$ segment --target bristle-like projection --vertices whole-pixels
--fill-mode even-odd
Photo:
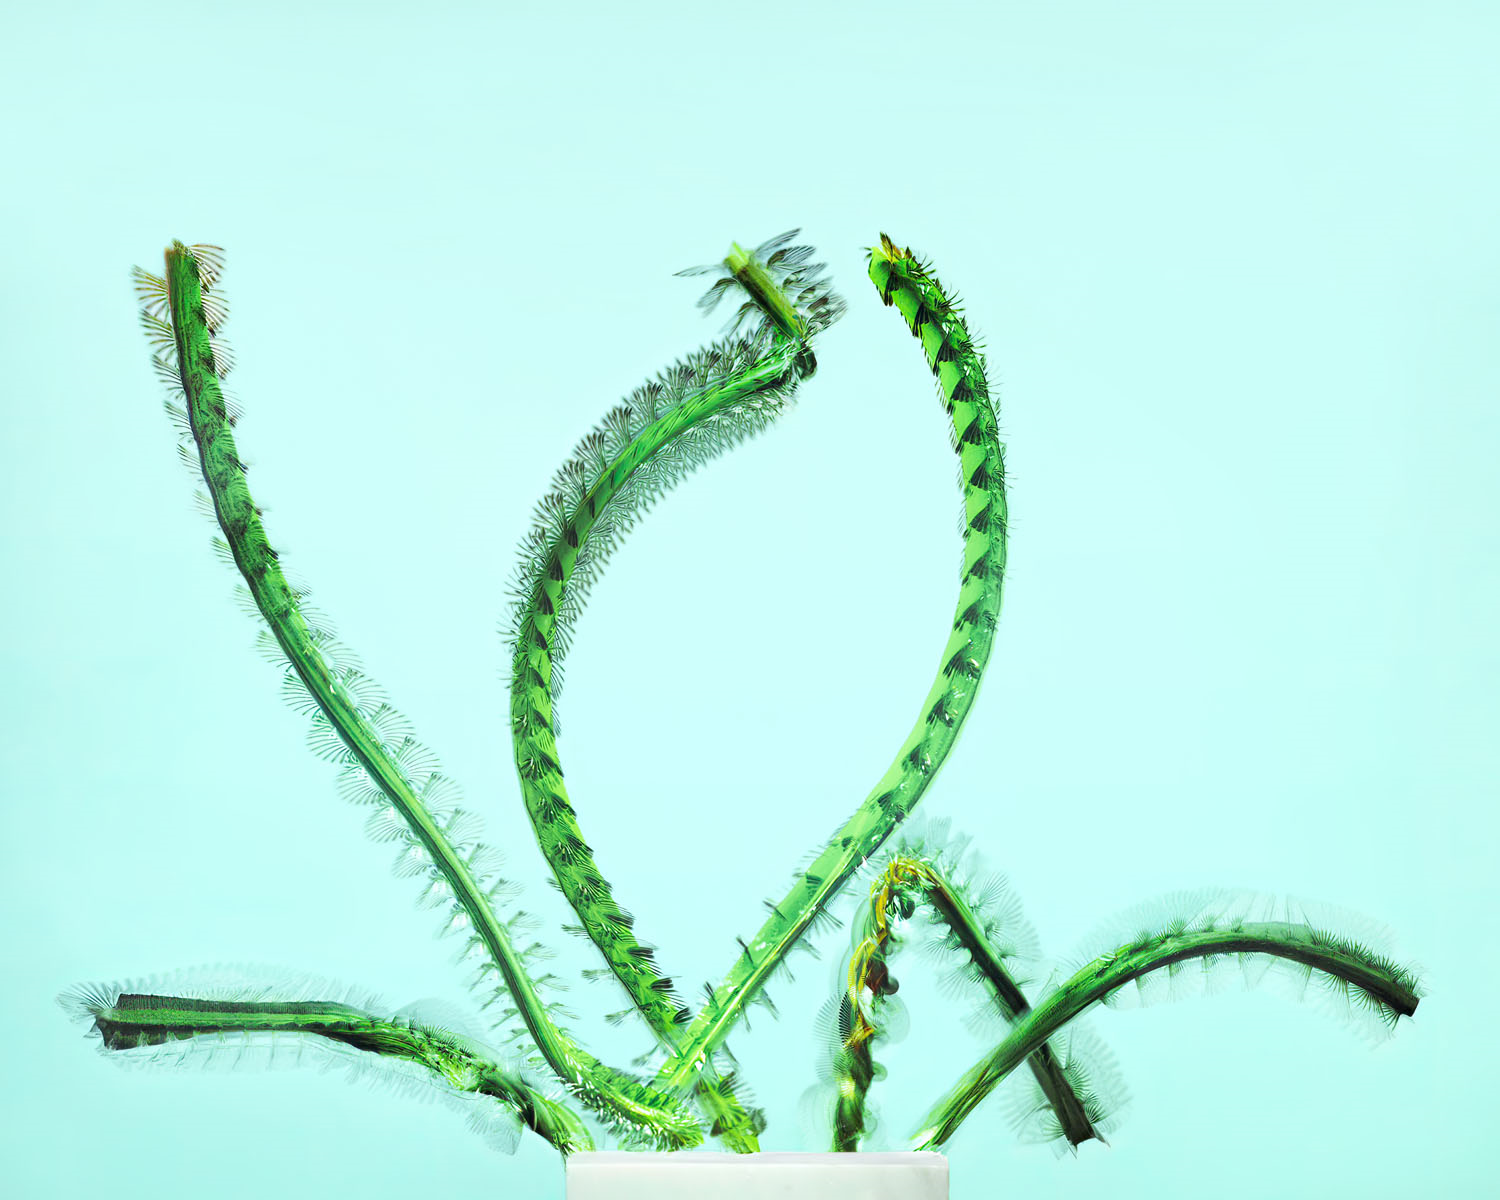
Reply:
[[[732,1146],[750,1141],[758,1137],[767,1128],[767,1119],[763,1109],[756,1105],[754,1091],[740,1078],[740,1070],[732,1055],[724,1054],[716,1057],[710,1065],[714,1117],[710,1129],[711,1136],[719,1137]]]
[[[164,339],[157,321],[170,322],[173,344],[156,355],[188,417],[187,459],[202,473],[223,538],[224,554],[242,576],[254,606],[286,664],[283,694],[311,718],[310,744],[314,752],[342,767],[340,790],[348,799],[377,806],[370,832],[397,845],[396,871],[422,879],[424,902],[442,910],[445,930],[459,935],[479,961],[475,984],[482,996],[503,987],[512,1002],[512,1016],[550,1070],[583,1102],[627,1137],[646,1138],[666,1148],[683,1148],[701,1142],[701,1129],[681,1102],[595,1060],[558,1026],[517,946],[519,929],[498,917],[494,904],[509,886],[489,874],[495,854],[477,838],[478,819],[458,805],[453,785],[360,668],[357,660],[334,640],[325,621],[304,611],[305,590],[290,584],[247,486],[245,465],[231,431],[232,413],[219,384],[224,365],[213,341],[228,309],[214,290],[222,263],[216,254],[203,266],[192,249],[178,242],[167,251],[165,279],[136,271],[148,334],[159,344]]]
[[[804,341],[827,328],[842,316],[846,307],[823,276],[827,264],[809,261],[815,252],[810,245],[793,245],[801,230],[793,229],[771,238],[748,251],[736,244],[722,262],[679,270],[678,276],[715,275],[715,280],[697,303],[705,313],[712,312],[728,292],[737,291],[746,296],[731,320],[727,332],[732,333],[753,321],[755,336],[775,332]]]
[[[1316,980],[1350,1009],[1369,1013],[1388,1028],[1415,1012],[1423,991],[1414,971],[1353,938],[1305,923],[1257,919],[1257,903],[1222,909],[1216,906],[1185,910],[1152,927],[1140,928],[1126,941],[1089,962],[1039,1000],[1019,1021],[991,1055],[975,1065],[929,1113],[914,1140],[914,1148],[932,1148],[946,1143],[969,1113],[1024,1060],[1081,1014],[1151,975],[1180,973],[1193,966],[1211,969],[1248,960],[1271,961],[1303,980]]]
[[[862,863],[872,855],[920,801],[949,754],[970,711],[994,643],[1006,557],[1005,462],[982,356],[960,313],[929,268],[887,240],[871,253],[869,275],[885,304],[896,306],[919,341],[953,427],[967,515],[957,608],[936,677],[914,725],[884,776],[798,879],[746,947],[689,1030],[681,1049],[656,1077],[662,1086],[681,1086],[703,1054],[721,1042],[755,996]]]
[[[749,338],[716,344],[681,361],[635,391],[581,441],[538,506],[536,524],[526,540],[516,582],[512,636],[511,717],[514,757],[528,814],[558,886],[635,1006],[664,1047],[676,1048],[688,1013],[654,960],[654,949],[637,938],[632,917],[618,904],[585,839],[564,780],[556,733],[555,703],[568,634],[594,579],[639,514],[684,476],[766,426],[782,411],[811,364],[810,336],[836,315],[825,289],[794,267],[770,266],[753,258],[737,267],[737,276],[752,280],[754,301],[767,309],[768,323]],[[707,1099],[712,1126],[753,1149],[749,1117],[726,1093]],[[698,1091],[715,1088],[705,1058],[699,1059]]]
[[[1100,1037],[1085,1022],[1088,1018],[1077,1018],[1070,1027],[1047,1043],[1046,1057],[1055,1076],[1072,1096],[1066,1108],[1056,1103],[1057,1089],[1035,1069],[1041,1055],[1034,1054],[1028,1059],[1029,1073],[1013,1075],[1004,1094],[1008,1123],[1023,1143],[1048,1145],[1059,1155],[1075,1152],[1082,1139],[1077,1139],[1077,1113],[1081,1113],[1090,1137],[1105,1143],[1117,1127],[1129,1099],[1117,1061]]]
[[[294,1063],[347,1066],[351,1079],[380,1080],[411,1094],[434,1095],[465,1112],[470,1126],[495,1148],[513,1154],[522,1128],[530,1128],[564,1154],[593,1149],[593,1138],[578,1115],[530,1081],[521,1066],[504,1062],[498,1053],[470,1034],[436,1025],[407,1010],[386,1017],[377,998],[314,977],[256,969],[219,967],[115,984],[82,984],[57,998],[71,1017],[89,1023],[104,1053],[117,1062],[130,1065],[213,1067]]]
[[[845,1083],[852,1071],[845,1046],[853,1025],[853,1011],[847,996],[847,967],[841,967],[835,975],[833,993],[819,1008],[813,1023],[817,1056],[814,1065],[815,1082],[802,1094],[799,1104],[799,1123],[806,1150],[826,1151],[836,1144],[840,1104],[846,1101]]]

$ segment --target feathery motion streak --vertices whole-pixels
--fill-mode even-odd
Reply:
[[[869,254],[869,276],[881,301],[899,312],[933,373],[961,470],[963,555],[955,613],[933,682],[888,769],[780,899],[766,899],[767,916],[696,1010],[685,1001],[596,862],[563,777],[555,714],[570,631],[597,576],[641,512],[688,473],[772,423],[817,369],[813,340],[845,311],[794,231],[686,273],[715,276],[699,307],[710,310],[731,291],[743,298],[726,338],[671,365],[610,410],[562,466],[538,507],[513,584],[509,732],[522,801],[553,879],[603,963],[585,977],[617,981],[629,1005],[610,1021],[640,1020],[654,1039],[650,1078],[601,1062],[564,1024],[574,1016],[551,996],[566,985],[540,965],[553,951],[531,937],[535,919],[505,908],[517,894],[459,788],[284,573],[251,490],[233,431],[239,414],[221,385],[233,361],[222,339],[221,251],[173,242],[161,276],[135,270],[141,313],[187,462],[206,484],[203,506],[219,527],[218,551],[236,568],[265,653],[283,671],[283,696],[310,718],[309,747],[338,766],[340,794],[369,809],[368,834],[395,847],[395,872],[420,880],[421,899],[457,938],[485,1024],[462,1030],[451,1017],[388,1008],[324,980],[254,970],[191,972],[136,983],[79,985],[59,999],[120,1062],[191,1063],[287,1046],[441,1096],[468,1112],[472,1126],[507,1151],[528,1128],[567,1155],[611,1135],[626,1147],[685,1149],[714,1136],[740,1152],[756,1151],[767,1117],[754,1106],[725,1040],[754,1004],[776,1010],[765,989],[795,949],[817,955],[809,934],[837,921],[830,907],[856,881],[866,889],[839,987],[823,1014],[828,1050],[808,1099],[832,1148],[855,1151],[876,1123],[870,1092],[884,1073],[873,1051],[905,1023],[891,962],[922,920],[935,932],[927,946],[1003,1032],[995,1048],[932,1107],[910,1145],[941,1147],[999,1083],[1024,1064],[1032,1089],[1016,1114],[1025,1133],[1073,1147],[1108,1132],[1117,1085],[1108,1061],[1070,1028],[1083,1012],[1157,976],[1197,966],[1280,964],[1392,1026],[1417,1008],[1418,978],[1381,952],[1298,915],[1247,907],[1242,898],[1208,905],[1183,902],[1031,1000],[1024,989],[1040,955],[1002,880],[981,878],[962,838],[906,823],[955,745],[993,650],[1006,558],[1005,458],[983,356],[958,304],[927,264],[883,235]]]

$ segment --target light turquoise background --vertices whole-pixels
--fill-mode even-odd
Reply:
[[[489,1152],[450,1112],[313,1073],[127,1074],[96,1056],[51,1000],[64,985],[218,961],[278,962],[371,987],[393,1002],[463,995],[451,952],[309,752],[195,513],[137,323],[127,272],[176,237],[226,246],[243,445],[277,545],[487,816],[550,928],[563,919],[520,809],[505,738],[500,623],[514,548],[557,462],[617,396],[714,333],[673,271],[799,224],[827,259],[851,310],[820,346],[821,371],[780,426],[674,491],[618,554],[578,629],[563,706],[568,777],[590,842],[669,971],[689,985],[720,974],[792,867],[862,799],[917,713],[951,617],[958,549],[953,461],[920,354],[864,279],[862,250],[884,230],[931,256],[987,338],[1012,468],[1013,550],[999,646],[978,707],[926,807],[951,817],[1016,884],[1048,950],[1061,958],[1106,915],[1163,892],[1213,882],[1325,899],[1389,923],[1432,987],[1416,1020],[1376,1051],[1317,1008],[1262,989],[1096,1017],[1134,1097],[1113,1144],[1064,1161],[1013,1139],[992,1100],[950,1146],[956,1200],[993,1195],[1482,1196],[1492,1175],[1495,960],[1497,281],[1497,9],[1480,4],[641,5],[145,5],[33,6],[4,20],[3,464],[5,913],[3,1190],[14,1196],[561,1196],[559,1160],[534,1138],[512,1159]],[[801,1148],[796,1101],[813,1076],[811,1023],[845,939],[834,934],[734,1048],[773,1120],[766,1148]],[[878,1099],[894,1138],[984,1049],[911,961],[901,973],[915,1019]],[[577,998],[593,1045],[624,1061],[648,1040],[601,1026],[617,995],[593,988]]]

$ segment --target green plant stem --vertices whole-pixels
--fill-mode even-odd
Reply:
[[[636,1007],[665,1046],[676,1047],[687,1013],[673,997],[670,979],[657,970],[652,949],[642,945],[633,932],[633,919],[619,907],[583,836],[565,784],[554,731],[551,686],[557,616],[574,567],[598,517],[655,457],[693,428],[768,391],[782,391],[795,384],[794,361],[800,347],[779,339],[751,370],[700,390],[646,428],[603,472],[565,522],[538,577],[516,650],[511,697],[513,749],[524,802],[541,848],[565,897]],[[694,1083],[713,1129],[736,1149],[747,1152],[757,1149],[755,1122],[743,1106],[719,1086],[714,1072],[705,1069]]]
[[[111,1006],[94,1010],[95,1025],[107,1050],[116,1051],[217,1034],[281,1034],[314,1036],[378,1056],[417,1064],[454,1091],[488,1096],[517,1114],[523,1123],[565,1154],[595,1148],[592,1137],[580,1118],[567,1107],[544,1096],[514,1072],[493,1061],[476,1044],[440,1029],[383,1019],[355,1006],[331,1001],[249,1002],[121,993]]]
[[[871,254],[870,276],[886,305],[895,305],[919,339],[953,427],[962,472],[965,513],[964,553],[957,609],[939,673],[922,706],[921,713],[890,767],[858,808],[778,904],[695,1019],[677,1051],[656,1074],[656,1085],[677,1090],[689,1081],[724,1038],[800,938],[858,868],[918,803],[950,752],[971,709],[995,639],[1006,554],[1006,505],[1003,454],[981,355],[960,314],[926,267],[885,238]]]
[[[1011,1072],[1077,1016],[1125,984],[1188,959],[1251,954],[1271,955],[1325,974],[1342,987],[1351,988],[1389,1021],[1414,1014],[1420,996],[1410,972],[1303,925],[1280,922],[1257,922],[1226,929],[1162,935],[1102,957],[1085,966],[1018,1021],[997,1049],[963,1076],[949,1094],[933,1106],[913,1140],[913,1149],[931,1149],[946,1143],[969,1114]]]
[[[621,908],[585,840],[565,784],[554,728],[553,687],[560,621],[578,562],[589,550],[595,527],[639,480],[690,437],[716,423],[732,436],[747,406],[782,400],[816,367],[809,342],[810,327],[795,301],[755,257],[736,244],[724,265],[762,313],[771,330],[736,369],[687,384],[685,393],[665,414],[649,423],[600,468],[575,503],[566,506],[533,568],[514,647],[511,692],[512,745],[524,802],[538,841],[560,889],[635,1007],[664,1047],[677,1049],[690,1013],[673,994],[671,980],[657,968],[654,950],[635,937],[633,918]],[[742,1153],[756,1150],[759,1123],[722,1085],[711,1064],[704,1062],[693,1083],[713,1132]]]
[[[573,569],[597,519],[653,458],[697,425],[765,391],[784,389],[792,383],[796,345],[780,341],[748,372],[695,392],[661,419],[650,424],[602,473],[574,511],[565,518],[536,582],[516,647],[511,690],[512,742],[523,798],[540,846],[561,889],[589,935],[653,1031],[670,1042],[687,1014],[674,1002],[669,983],[654,966],[654,953],[635,938],[632,919],[623,913],[584,839],[563,776],[555,735],[551,689],[556,625]]]
[[[835,1120],[835,1150],[856,1150],[864,1126],[863,1107],[873,1073],[866,1062],[877,1030],[866,1021],[858,1003],[861,991],[880,997],[889,986],[886,964],[898,942],[893,933],[892,918],[920,897],[950,931],[959,948],[970,956],[1004,1020],[1014,1023],[1031,1011],[1029,1002],[985,932],[983,924],[959,889],[935,864],[908,853],[891,856],[872,888],[866,920],[867,934],[851,957],[848,994],[854,1017],[846,1047],[851,1055],[851,1089],[840,1097]],[[1065,1138],[1073,1146],[1100,1136],[1086,1103],[1068,1079],[1061,1062],[1050,1045],[1043,1043],[1026,1060]]]
[[[670,1146],[684,1148],[701,1142],[701,1129],[677,1101],[596,1060],[552,1022],[506,930],[465,862],[453,848],[371,726],[338,681],[321,652],[279,564],[250,493],[218,380],[210,327],[205,317],[198,265],[190,250],[178,242],[166,255],[166,280],[181,379],[202,472],[233,559],[287,661],[351,754],[396,809],[448,883],[511,994],[527,1030],[548,1065],[579,1099],[605,1119],[622,1123],[627,1130],[654,1135]]]

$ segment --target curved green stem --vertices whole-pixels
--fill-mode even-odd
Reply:
[[[766,393],[789,391],[796,381],[793,365],[800,347],[780,340],[749,370],[698,390],[637,437],[608,466],[565,520],[536,582],[514,657],[511,709],[514,755],[524,801],[540,846],[563,893],[634,1004],[663,1045],[675,1048],[688,1014],[672,993],[672,981],[656,967],[653,950],[635,937],[633,918],[618,905],[582,834],[564,780],[554,731],[551,688],[557,616],[575,565],[598,519],[648,464],[687,433]],[[713,1129],[740,1151],[754,1151],[758,1122],[705,1071],[695,1082]]]
[[[621,909],[584,839],[564,780],[553,725],[552,683],[559,613],[578,558],[584,551],[596,523],[648,465],[690,431],[767,393],[786,392],[796,381],[793,365],[799,346],[779,339],[747,369],[696,389],[637,436],[608,464],[563,520],[541,562],[534,568],[535,580],[517,637],[512,671],[511,712],[514,755],[523,798],[539,844],[562,891],[607,962],[655,1033],[669,1043],[688,1014],[673,998],[670,981],[654,965],[654,951],[640,943],[633,932],[633,919]]]
[[[454,1091],[492,1097],[564,1154],[594,1149],[593,1137],[576,1113],[539,1092],[517,1074],[501,1066],[470,1040],[433,1027],[382,1019],[358,1007],[333,1001],[251,1002],[125,993],[89,1008],[105,1049],[116,1051],[198,1037],[236,1033],[304,1035],[329,1040],[383,1058],[410,1062],[430,1072],[434,1079]]]
[[[675,1055],[660,1069],[655,1082],[670,1089],[684,1086],[724,1038],[800,938],[857,869],[920,801],[951,749],[972,706],[994,643],[1006,555],[1006,500],[1004,486],[1004,446],[1000,443],[981,353],[970,336],[962,316],[926,266],[882,236],[882,245],[871,252],[869,274],[886,305],[895,305],[921,343],[951,421],[961,465],[965,510],[964,553],[957,610],[940,669],[916,722],[888,770],[860,806],[773,910],[693,1023]]]
[[[177,242],[167,253],[165,287],[176,344],[176,359],[201,469],[232,556],[281,651],[350,754],[397,811],[447,883],[509,991],[531,1038],[552,1070],[587,1105],[607,1120],[622,1122],[627,1129],[650,1134],[677,1148],[700,1143],[701,1129],[678,1101],[592,1058],[550,1019],[509,935],[466,862],[453,847],[382,740],[340,682],[323,655],[278,562],[248,488],[219,381],[211,327],[207,317],[198,261],[188,248]]]
[[[742,287],[762,314],[770,334],[691,357],[617,409],[559,477],[559,490],[543,504],[553,511],[537,536],[526,572],[513,652],[511,704],[513,751],[525,805],[538,841],[560,889],[634,1005],[664,1047],[676,1049],[690,1016],[655,963],[655,950],[636,938],[633,919],[617,902],[583,835],[564,780],[556,738],[553,698],[564,612],[577,608],[576,594],[587,586],[594,564],[575,583],[575,573],[596,554],[593,540],[601,534],[607,554],[623,513],[685,464],[692,466],[702,453],[753,430],[784,404],[799,382],[815,369],[809,338],[819,322],[798,306],[809,297],[790,286],[799,273],[780,279],[753,254],[736,245],[725,262],[726,278]],[[754,1151],[759,1124],[705,1066],[694,1082],[715,1133],[739,1150]]]
[[[1153,972],[1190,959],[1249,954],[1271,955],[1323,973],[1342,987],[1352,988],[1389,1022],[1414,1013],[1420,997],[1413,974],[1346,941],[1328,936],[1308,926],[1281,922],[1255,922],[1224,929],[1161,935],[1106,955],[1083,967],[1023,1018],[990,1056],[973,1067],[943,1099],[933,1106],[913,1140],[913,1148],[934,1148],[949,1140],[966,1117],[1011,1072],[1077,1016],[1124,985]]]
[[[936,864],[908,853],[891,856],[872,888],[866,921],[867,933],[851,956],[846,994],[851,1015],[850,1034],[844,1045],[849,1054],[849,1087],[841,1091],[835,1114],[835,1150],[856,1150],[863,1130],[865,1099],[873,1074],[869,1048],[880,1032],[865,1015],[858,999],[867,990],[876,1000],[893,989],[886,963],[897,942],[892,929],[892,916],[909,917],[919,896],[948,928],[958,948],[969,954],[1005,1020],[1014,1024],[1032,1009],[967,899]],[[1026,1060],[1065,1138],[1073,1146],[1100,1136],[1086,1099],[1078,1093],[1053,1048],[1044,1042]]]

